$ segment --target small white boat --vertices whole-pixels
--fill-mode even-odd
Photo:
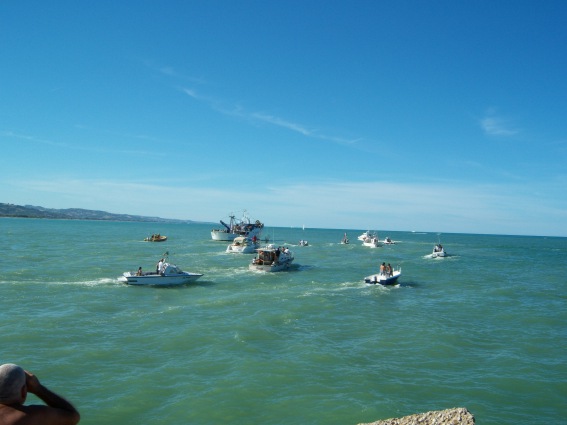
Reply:
[[[381,241],[379,241],[377,236],[373,235],[367,238],[362,241],[363,246],[371,247],[376,248],[374,247],[379,247],[383,245]]]
[[[364,278],[364,282],[369,284],[392,285],[396,284],[398,279],[401,275],[401,267],[396,270],[392,269],[392,272],[384,270],[376,274],[371,275]]]
[[[246,211],[244,211],[242,219],[237,220],[234,215],[230,214],[230,222],[228,225],[220,219],[220,223],[225,227],[221,229],[212,229],[211,236],[213,240],[226,241],[232,241],[239,236],[246,236],[250,238],[255,236],[259,239],[264,226],[265,225],[258,220],[252,223]]]
[[[340,243],[343,244],[349,244],[349,240],[346,233],[345,233],[343,238]]]
[[[254,253],[256,249],[260,246],[256,238],[250,238],[242,236],[237,236],[230,245],[229,244],[226,250],[227,253]]]
[[[299,242],[299,246],[307,246],[309,245],[307,240],[300,240]]]
[[[390,244],[395,244],[395,240],[394,242],[390,237],[386,237],[383,242],[383,244],[387,245]]]
[[[138,272],[124,272],[121,281],[131,285],[165,286],[180,285],[195,281],[200,278],[203,274],[182,271],[178,266],[165,262],[163,264],[161,272],[142,272],[140,267]]]
[[[271,244],[265,247],[257,249],[257,254],[249,266],[250,270],[269,272],[274,272],[288,269],[291,265],[294,259],[293,253],[286,248],[276,248]]]
[[[366,239],[370,238],[374,235],[368,230],[367,231],[363,233],[357,237],[358,240],[363,241]]]
[[[447,255],[443,247],[440,243],[439,243],[434,246],[433,251],[431,255],[431,258],[443,257],[447,256]]]

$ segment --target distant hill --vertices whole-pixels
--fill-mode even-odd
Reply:
[[[115,214],[103,211],[81,209],[77,208],[63,209],[53,209],[29,205],[22,206],[12,204],[0,203],[0,217],[38,218],[59,219],[93,220],[114,221],[143,222],[195,223],[194,221],[188,220],[167,219],[156,217],[152,217],[124,214]]]

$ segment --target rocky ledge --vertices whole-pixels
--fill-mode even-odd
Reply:
[[[393,418],[370,423],[358,424],[359,425],[474,425],[475,421],[474,416],[465,408],[453,408],[440,411],[432,411],[424,413],[416,414],[399,418]]]

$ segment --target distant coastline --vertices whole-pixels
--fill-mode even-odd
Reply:
[[[103,211],[91,210],[77,208],[61,209],[53,209],[30,205],[23,206],[14,204],[0,203],[0,217],[26,218],[62,219],[85,220],[114,221],[131,222],[148,222],[171,223],[198,223],[191,220],[169,219],[126,214],[116,214]]]

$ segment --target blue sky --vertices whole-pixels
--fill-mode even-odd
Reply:
[[[0,1],[0,143],[3,159],[0,174],[0,202],[60,208],[74,207],[124,213],[215,222],[243,211],[271,226],[567,236],[567,1],[333,1],[49,1]]]

